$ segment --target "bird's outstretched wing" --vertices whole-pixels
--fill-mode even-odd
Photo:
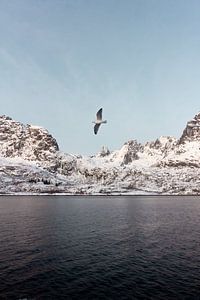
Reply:
[[[94,134],[97,134],[98,130],[100,126],[100,124],[95,124],[94,129]]]
[[[96,115],[97,119],[98,120],[102,120],[102,108],[100,109],[99,110]]]

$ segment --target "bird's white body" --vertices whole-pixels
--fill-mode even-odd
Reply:
[[[102,121],[100,120],[95,120],[97,121],[93,121],[92,123],[97,124],[106,124],[107,122],[107,120]]]

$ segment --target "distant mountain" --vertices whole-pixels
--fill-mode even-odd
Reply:
[[[131,140],[125,143],[120,150],[110,151],[107,147],[103,147],[100,152],[91,157],[70,155],[59,151],[59,147],[55,138],[45,129],[41,127],[31,125],[27,125],[17,122],[6,116],[0,116],[0,193],[52,193],[87,194],[116,193],[141,194],[145,193],[158,194],[200,194],[200,113],[187,123],[182,135],[179,139],[172,137],[161,137],[155,141],[147,142],[144,146],[135,140]]]
[[[17,122],[6,116],[0,116],[0,156],[6,158],[19,158],[30,162],[34,162],[36,165],[44,168],[51,172],[58,172],[63,174],[68,175],[72,169],[72,165],[76,162],[73,156],[60,152],[58,144],[55,138],[45,129],[39,126],[27,125]]]
[[[48,132],[48,131],[41,127],[29,125],[25,125],[19,122],[14,122],[11,118],[4,116],[0,116],[0,152],[2,156],[7,157],[20,157],[32,161],[40,161],[51,160],[59,149],[58,145],[55,139]]]
[[[190,142],[193,141],[200,141],[200,113],[198,113],[193,119],[188,122],[187,123],[186,128],[184,130],[182,135],[179,140],[179,143],[182,144],[188,141]]]

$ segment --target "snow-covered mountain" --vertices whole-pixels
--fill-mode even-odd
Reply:
[[[135,140],[131,140],[125,143],[120,150],[111,151],[104,146],[99,153],[91,157],[85,157],[72,155],[61,152],[55,138],[45,129],[41,127],[30,125],[25,125],[15,121],[8,117],[4,116],[0,116],[0,193],[65,193],[80,194],[107,193],[118,194],[123,193],[136,194],[140,193],[187,194],[200,194],[200,113],[187,123],[182,135],[179,139],[172,137],[161,137],[155,141],[142,145]]]

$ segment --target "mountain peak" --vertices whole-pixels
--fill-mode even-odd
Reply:
[[[21,157],[27,160],[36,160],[38,161],[47,160],[49,156],[53,154],[59,150],[59,148],[55,138],[45,129],[41,127],[27,124],[27,125],[15,121],[9,117],[4,115],[0,117],[0,152],[2,156],[7,157]]]
[[[200,141],[200,111],[199,113],[195,115],[195,116],[192,120],[188,121],[186,126],[182,134],[182,135],[179,140],[178,143],[181,144],[185,143],[187,141]]]
[[[120,150],[110,152],[107,147],[103,147],[101,151],[96,156],[88,157],[78,157],[60,152],[55,138],[45,129],[39,126],[27,125],[17,122],[6,116],[0,116],[0,159],[1,163],[0,170],[1,174],[0,193],[27,192],[45,192],[52,193],[56,192],[75,193],[134,193],[158,193],[181,194],[200,194],[199,182],[200,172],[200,112],[192,120],[188,122],[179,141],[172,137],[162,136],[155,141],[146,143],[144,146],[135,140],[130,140],[125,143]]]

